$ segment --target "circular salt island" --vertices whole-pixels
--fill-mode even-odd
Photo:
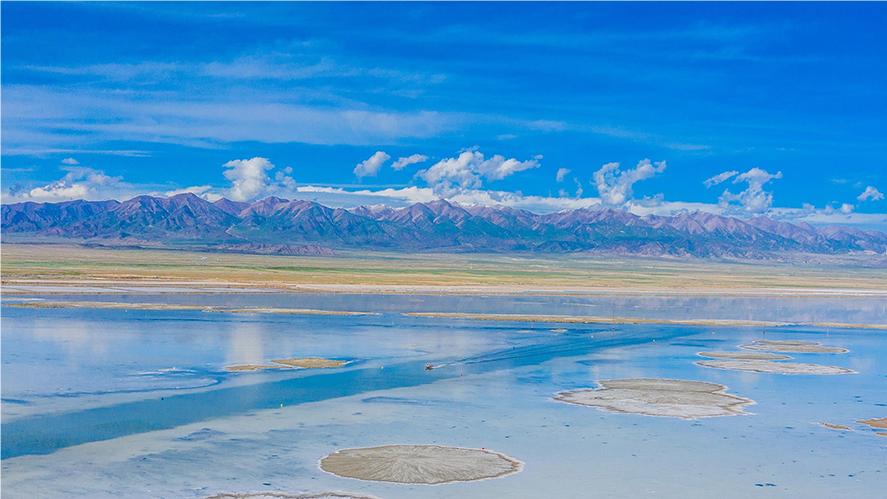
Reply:
[[[599,381],[600,389],[583,389],[558,393],[553,397],[557,400],[568,403],[593,407],[612,412],[691,419],[746,414],[742,408],[746,405],[753,404],[754,400],[727,394],[725,385],[696,381],[652,378],[654,379],[624,379]]]
[[[696,354],[703,357],[742,360],[785,360],[792,358],[789,356],[767,352],[699,352]]]
[[[834,375],[857,374],[853,370],[837,366],[823,365],[808,363],[799,363],[777,362],[765,360],[703,360],[695,363],[700,366],[718,369],[739,371],[793,375]]]
[[[757,340],[749,344],[739,346],[743,349],[776,352],[799,353],[846,353],[850,350],[842,347],[824,345],[818,342],[814,342],[798,340]]]
[[[424,484],[431,485],[496,478],[519,472],[522,468],[521,462],[503,454],[483,449],[464,448],[433,445],[387,445],[385,446],[339,450],[327,456],[320,461],[320,467],[323,471],[343,477],[363,480],[411,484]]]

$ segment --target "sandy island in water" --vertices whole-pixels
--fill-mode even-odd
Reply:
[[[303,315],[325,315],[348,316],[381,315],[373,312],[346,311],[311,309],[258,307],[233,307],[154,303],[138,303],[116,302],[88,301],[16,301],[12,302],[5,302],[3,306],[22,308],[54,309],[63,308],[84,308],[109,309],[166,311],[191,311],[214,312],[241,314],[280,314]]]
[[[289,359],[280,359],[272,360],[274,363],[292,367],[303,368],[329,368],[340,367],[346,364],[346,361],[320,358],[291,358]]]
[[[818,342],[814,342],[797,340],[757,340],[750,344],[740,345],[740,348],[748,350],[755,350],[777,352],[800,353],[846,353],[850,350],[842,347],[824,345]]]
[[[230,365],[225,367],[226,370],[232,372],[244,372],[257,371],[271,369],[290,369],[295,368],[306,369],[329,368],[340,367],[346,365],[347,361],[319,358],[292,358],[288,359],[280,359],[272,360],[273,364],[244,364]]]
[[[702,360],[695,363],[704,367],[727,370],[793,375],[833,375],[856,374],[856,371],[842,367],[807,363],[799,363],[777,362],[766,360]]]
[[[288,367],[283,365],[259,364],[240,364],[236,365],[225,366],[225,370],[232,372],[247,372],[264,370],[273,369],[288,369]]]
[[[869,426],[875,429],[887,429],[887,418],[873,418],[871,419],[866,419],[858,420],[858,423],[864,424]],[[887,432],[877,432],[876,435],[883,437],[887,437]]]
[[[824,422],[820,422],[819,425],[827,429],[838,431],[845,431],[849,432],[854,430],[846,425],[841,424]]]
[[[337,451],[320,460],[320,468],[324,471],[342,477],[364,480],[412,484],[426,484],[431,485],[455,482],[462,482],[501,477],[522,471],[522,462],[500,453],[489,450],[432,445],[387,445],[378,447],[347,449]]]
[[[754,404],[753,400],[728,394],[724,385],[697,381],[664,379],[621,379],[599,381],[600,389],[585,389],[562,392],[555,395],[555,399],[563,402],[594,407],[613,412],[692,419],[746,414],[742,408],[746,405]]]
[[[803,323],[796,323],[768,321],[721,319],[672,319],[629,317],[583,316],[549,315],[471,313],[450,312],[408,312],[401,315],[413,317],[451,319],[462,319],[492,321],[557,323],[580,324],[653,324],[703,326],[738,327],[764,327],[805,326],[820,327],[821,323],[815,322]],[[873,329],[887,329],[887,324],[822,323],[829,324],[833,327]]]
[[[724,351],[722,352],[698,352],[697,355],[710,358],[734,359],[739,360],[787,360],[792,358],[789,356],[765,352],[734,352]]]
[[[871,419],[867,419],[859,420],[858,422],[869,426],[873,428],[880,429],[887,429],[887,418],[873,418]]]

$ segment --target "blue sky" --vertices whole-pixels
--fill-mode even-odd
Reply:
[[[646,4],[286,3],[154,4],[3,3],[2,8],[2,176],[4,201],[115,197],[189,189],[211,198],[221,195],[246,199],[272,194],[318,199],[329,204],[402,203],[440,196],[463,202],[503,203],[543,211],[603,203],[649,214],[696,208],[742,215],[766,214],[809,221],[886,225],[887,158],[887,6],[880,4]],[[425,158],[396,170],[392,164],[401,157]]]

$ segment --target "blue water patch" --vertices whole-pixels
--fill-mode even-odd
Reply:
[[[2,403],[18,405],[27,405],[32,403],[28,401],[23,399],[9,398],[5,398],[5,397],[1,399]]]
[[[245,414],[258,410],[296,405],[380,390],[417,386],[455,377],[538,364],[560,357],[583,355],[603,348],[636,344],[672,338],[697,332],[694,328],[670,328],[666,331],[655,328],[638,326],[616,333],[599,334],[592,338],[585,336],[553,335],[548,342],[499,350],[463,358],[449,359],[439,368],[427,371],[425,361],[415,361],[370,368],[336,370],[298,377],[175,395],[77,411],[26,417],[2,424],[2,459],[33,454],[46,454],[65,447],[143,432],[161,430],[216,418]]]

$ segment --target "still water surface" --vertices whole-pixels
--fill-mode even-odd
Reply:
[[[169,311],[4,308],[2,319],[2,493],[8,497],[120,496],[201,497],[224,491],[348,491],[385,497],[523,497],[658,496],[709,497],[714,489],[724,496],[877,497],[887,483],[887,439],[854,422],[858,419],[887,416],[887,343],[883,332],[847,329],[557,325],[402,317],[405,311],[474,312],[883,323],[887,313],[885,300],[817,298],[496,297],[246,294],[52,296],[59,299],[288,307],[381,312],[367,317],[262,315]],[[523,473],[497,480],[430,487],[363,482],[330,476],[317,469],[317,460],[335,449],[388,443],[432,443],[497,449],[525,462]],[[731,393],[755,400],[752,415],[691,421],[608,413],[552,401],[557,391],[594,386],[598,378],[665,377],[727,384]],[[796,354],[796,360],[849,367],[860,374],[845,376],[788,376],[712,370],[694,365],[699,350],[728,350],[757,338],[815,340],[850,348],[845,355]],[[323,357],[349,360],[347,368],[230,374],[224,366],[291,357]],[[849,425],[852,433],[822,429],[820,421]],[[448,365],[427,372],[426,363]]]

